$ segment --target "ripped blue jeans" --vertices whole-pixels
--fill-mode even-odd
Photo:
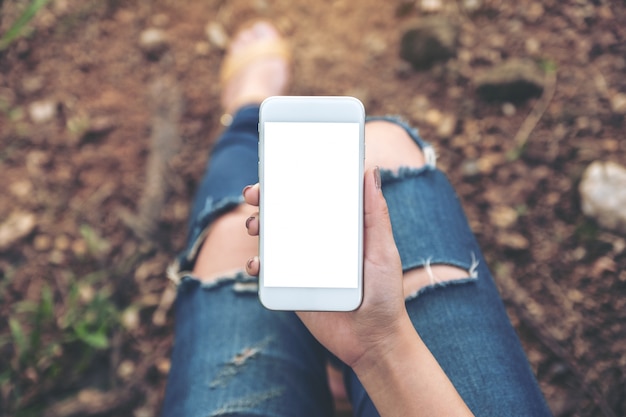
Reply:
[[[242,203],[241,191],[244,186],[257,182],[258,106],[249,106],[240,110],[213,149],[206,173],[200,185],[192,211],[187,249],[177,258],[170,276],[179,283],[175,312],[176,316],[175,341],[162,415],[168,416],[333,416],[333,403],[327,383],[326,366],[331,354],[316,341],[294,313],[270,311],[261,306],[256,293],[256,279],[241,273],[210,283],[200,283],[191,273],[198,250],[210,225],[218,216]],[[433,280],[432,285],[407,299],[406,306],[416,329],[474,414],[478,416],[550,416],[549,412],[516,334],[510,323],[494,283],[456,195],[445,175],[436,169],[434,151],[416,132],[397,119],[388,119],[404,127],[425,155],[426,165],[419,169],[403,169],[398,173],[382,172],[383,191],[388,204],[395,240],[399,250],[404,270],[436,264],[454,265],[468,272],[469,278],[446,283]],[[347,366],[343,366],[344,382],[355,416],[378,416],[377,411],[355,374]]]

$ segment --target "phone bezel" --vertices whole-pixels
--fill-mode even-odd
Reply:
[[[265,307],[272,310],[305,311],[352,311],[360,306],[363,296],[363,181],[360,181],[359,188],[359,266],[358,286],[354,288],[268,287],[264,286],[263,265],[264,252],[263,237],[264,222],[263,211],[264,163],[264,122],[308,122],[359,123],[359,178],[363,178],[365,153],[364,136],[365,111],[362,103],[354,97],[336,96],[275,96],[267,99],[261,104],[259,123],[259,175],[261,195],[260,200],[260,226],[259,253],[261,264],[259,279],[259,298]]]

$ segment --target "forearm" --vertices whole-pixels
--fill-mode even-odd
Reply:
[[[473,415],[433,356],[414,329],[407,317],[406,322],[402,324],[402,331],[396,339],[382,346],[379,352],[375,352],[360,360],[354,369],[380,414],[384,417],[393,416],[467,416]]]

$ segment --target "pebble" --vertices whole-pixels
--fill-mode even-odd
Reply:
[[[444,114],[437,128],[436,133],[440,138],[447,138],[451,137],[454,133],[456,129],[457,124],[457,120],[455,116],[451,114]]]
[[[497,205],[491,209],[489,213],[491,221],[491,223],[501,228],[508,228],[512,226],[517,222],[518,218],[518,214],[516,210],[511,207],[504,205]]]
[[[431,68],[438,63],[444,62],[456,55],[458,39],[458,28],[448,20],[438,17],[424,20],[404,33],[401,40],[400,51],[401,58],[410,63],[417,70],[426,70]]]
[[[479,175],[481,173],[479,165],[477,159],[467,159],[461,163],[461,172],[464,177],[469,178]]]
[[[442,112],[436,109],[431,109],[427,110],[424,116],[424,121],[430,125],[433,126],[438,126],[441,122],[443,118],[443,116]]]
[[[481,0],[463,0],[462,3],[462,7],[466,12],[470,12],[471,13],[476,11],[480,9],[482,6],[483,1]]]
[[[210,44],[207,42],[201,41],[203,42],[197,42],[194,47],[194,51],[197,56],[208,56],[210,52],[211,48]]]
[[[526,11],[525,16],[528,22],[533,23],[540,19],[544,14],[545,12],[543,5],[539,2],[535,2],[530,5],[530,6],[526,8]]]
[[[45,84],[43,77],[39,76],[26,76],[22,81],[22,89],[25,94],[33,94],[38,92],[42,90]]]
[[[612,231],[619,232],[626,234],[626,168],[616,163],[595,161],[586,168],[579,187],[582,211],[587,216],[595,220],[599,225]]]
[[[441,10],[443,6],[443,4],[441,0],[421,0],[420,3],[420,7],[422,11],[427,12],[437,12]]]
[[[541,47],[540,41],[535,38],[527,38],[525,42],[525,49],[528,54],[532,56],[538,55],[540,51]]]
[[[131,361],[127,359],[127,360],[122,361],[118,367],[117,371],[117,375],[121,378],[125,380],[129,379],[134,373],[135,371],[135,364]]]
[[[512,104],[507,102],[502,105],[502,112],[505,116],[510,117],[516,114],[516,109],[515,105]]]
[[[161,358],[157,360],[156,365],[157,370],[163,375],[167,375],[169,372],[171,368],[171,363],[170,359],[166,358]]]
[[[167,37],[164,31],[160,29],[156,28],[148,28],[141,32],[139,41],[139,45],[142,50],[147,54],[153,56],[157,56],[166,50],[168,46],[168,42]]]
[[[71,245],[71,241],[69,237],[68,236],[64,234],[59,234],[54,240],[54,248],[59,251],[63,251],[67,250],[70,246]]]
[[[42,124],[52,120],[56,114],[57,106],[56,101],[49,99],[43,99],[45,100],[36,101],[30,104],[28,112],[31,119],[34,123],[38,124]]]
[[[26,179],[22,179],[11,183],[9,186],[10,193],[19,198],[25,198],[31,195],[33,190],[33,186],[31,182]]]
[[[36,228],[36,218],[35,214],[27,212],[13,212],[0,226],[0,251],[7,249],[23,238],[29,235]]]
[[[533,60],[513,58],[496,65],[477,75],[474,80],[478,92],[481,97],[488,101],[522,102],[532,97],[540,96],[544,87],[545,73]]]
[[[33,243],[34,248],[38,251],[43,252],[48,251],[52,246],[52,240],[50,236],[48,235],[41,234],[36,236],[35,237]]]
[[[129,307],[122,313],[121,318],[121,324],[128,330],[135,330],[140,326],[140,321],[139,312],[137,308],[133,307]]]
[[[510,249],[517,250],[524,250],[529,248],[530,244],[527,238],[520,234],[515,232],[503,232],[497,234],[496,239],[500,245]]]
[[[212,21],[207,23],[205,27],[205,33],[210,43],[215,46],[222,50],[226,49],[229,42],[229,38],[223,26],[218,22]]]
[[[612,111],[617,114],[626,114],[626,94],[621,93],[617,93],[612,97],[611,98],[610,102]]]

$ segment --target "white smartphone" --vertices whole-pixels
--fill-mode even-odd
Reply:
[[[325,311],[352,311],[361,304],[363,291],[363,212],[364,126],[365,112],[361,101],[351,97],[270,97],[263,102],[260,109],[259,141],[260,217],[259,254],[260,258],[259,297],[265,307],[272,310]]]

